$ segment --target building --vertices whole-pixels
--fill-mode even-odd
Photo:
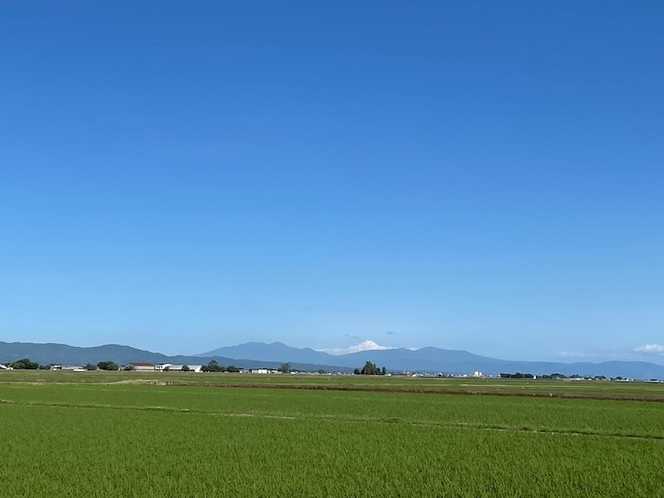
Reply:
[[[249,373],[258,374],[275,374],[282,373],[278,370],[279,369],[259,367],[261,368],[253,368],[248,370]]]
[[[155,365],[151,363],[147,362],[132,362],[128,364],[131,365],[135,371],[155,371]]]
[[[154,367],[154,371],[165,372],[176,372],[183,371],[184,367],[187,366],[187,371],[194,372],[202,372],[202,365],[178,365],[167,363],[156,365]]]

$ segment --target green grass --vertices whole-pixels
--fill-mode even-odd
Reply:
[[[375,376],[334,375],[228,374],[170,372],[166,373],[121,372],[20,371],[0,371],[0,382],[63,383],[83,384],[88,383],[146,382],[219,386],[260,385],[292,387],[297,386],[307,387],[367,389],[374,390],[417,390],[434,392],[516,394],[520,395],[589,396],[613,398],[647,398],[664,400],[664,383],[555,380],[502,379],[496,378],[479,379],[465,378],[433,378],[394,376],[389,377]]]
[[[29,375],[0,375],[0,496],[425,496],[664,496],[661,470],[664,463],[664,403],[547,397],[467,396],[410,392],[348,391],[144,384],[135,381],[156,379],[142,374],[65,374],[58,372]],[[250,382],[247,376],[198,376],[189,374],[170,378],[215,384],[232,378],[232,383]],[[315,381],[282,375],[272,382],[301,384]],[[409,379],[359,380],[384,386]],[[343,385],[352,386],[353,377],[343,377]],[[430,386],[418,379],[407,386]]]

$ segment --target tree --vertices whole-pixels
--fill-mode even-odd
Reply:
[[[10,366],[14,369],[19,369],[34,370],[38,369],[40,365],[36,362],[32,362],[29,358],[24,358],[11,363],[10,362]]]
[[[229,365],[226,369],[227,373],[228,372],[236,373],[240,371],[241,370],[237,367],[233,365]]]
[[[101,370],[108,371],[115,371],[119,370],[119,368],[118,364],[112,361],[102,361],[97,364],[97,368]]]
[[[97,370],[97,366],[93,364],[89,363],[88,363],[84,366],[85,370],[92,371],[93,371]]]
[[[204,372],[224,372],[226,369],[222,366],[220,366],[216,360],[212,360],[208,363],[209,364],[200,368]]]
[[[382,370],[373,363],[369,361],[367,361],[362,369],[359,373],[363,375],[385,375],[386,371],[385,367],[382,368]]]
[[[278,370],[283,373],[285,373],[287,374],[291,372],[291,363],[287,362],[286,363],[282,363],[279,369]]]
[[[187,365],[183,365],[181,369],[181,371],[186,372],[190,371],[191,370],[189,366]]]

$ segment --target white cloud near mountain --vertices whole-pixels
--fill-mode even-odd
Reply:
[[[646,344],[646,345],[635,348],[636,353],[637,352],[646,353],[664,353],[664,345],[658,344]]]
[[[380,345],[373,341],[369,340],[365,340],[359,344],[353,345],[349,347],[341,348],[325,348],[317,349],[317,351],[327,353],[333,355],[341,355],[359,352],[363,351],[386,350],[393,349],[392,347]]]
[[[661,363],[664,358],[664,344],[651,343],[628,349],[608,349],[592,351],[562,351],[558,353],[560,357],[564,357],[569,361],[589,361],[593,362],[614,361],[644,361]]]
[[[595,356],[591,353],[586,352],[570,351],[562,351],[558,353],[560,356],[574,358],[582,358],[590,356]]]

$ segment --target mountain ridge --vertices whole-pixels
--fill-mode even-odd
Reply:
[[[84,364],[110,360],[122,365],[135,361],[146,361],[154,363],[199,364],[214,360],[223,365],[233,365],[248,368],[266,367],[275,368],[286,362],[291,363],[294,369],[310,371],[318,370],[347,372],[363,366],[367,360],[391,371],[401,371],[458,374],[469,374],[476,371],[489,375],[520,372],[541,375],[555,373],[566,375],[603,375],[609,377],[623,377],[645,379],[655,378],[664,380],[664,365],[641,361],[625,361],[615,360],[595,363],[589,362],[564,363],[558,362],[501,360],[474,354],[464,350],[448,350],[430,346],[415,350],[402,348],[361,351],[339,355],[334,355],[309,348],[295,348],[278,341],[273,343],[253,342],[219,348],[199,355],[167,355],[118,344],[109,344],[91,347],[80,347],[54,343],[40,343],[6,342],[0,341],[0,362],[9,362],[26,357],[41,363]]]

